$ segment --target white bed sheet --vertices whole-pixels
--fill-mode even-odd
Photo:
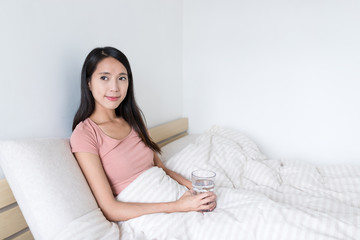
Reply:
[[[195,142],[173,156],[168,159],[166,153],[163,160],[168,167],[189,178],[192,170],[201,168],[214,170],[217,174],[215,191],[218,197],[217,207],[213,212],[207,213],[192,212],[188,213],[152,214],[119,223],[123,239],[271,239],[318,239],[360,239],[360,167],[352,166],[337,166],[319,167],[307,164],[267,159],[252,141],[240,133],[232,130],[215,127],[197,138]],[[117,198],[122,201],[147,202],[175,201],[187,190],[163,173],[162,169],[154,168],[143,174],[127,187]],[[168,148],[175,149],[176,143]]]

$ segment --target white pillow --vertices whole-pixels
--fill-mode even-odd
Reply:
[[[4,141],[0,142],[0,163],[1,167],[35,239],[61,239],[70,233],[73,239],[80,239],[76,236],[86,239],[119,239],[120,235],[118,225],[107,220],[100,211],[88,185],[71,151],[68,139],[40,139],[32,140]],[[91,216],[92,221],[86,221],[84,225],[83,219],[87,219]],[[81,223],[77,228],[77,222]]]

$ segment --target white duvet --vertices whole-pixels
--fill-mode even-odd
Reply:
[[[216,181],[217,207],[213,212],[164,213],[146,215],[124,222],[119,222],[121,233],[121,239],[237,239],[264,239],[268,240],[295,239],[314,239],[318,240],[327,239],[360,239],[360,167],[335,166],[331,167],[317,167],[310,165],[268,159],[260,152],[255,144],[243,135],[235,131],[214,127],[199,137],[194,144],[188,146],[165,163],[167,167],[181,174],[189,179],[192,171],[198,169],[208,169],[217,172]],[[139,202],[163,202],[176,201],[187,189],[170,178],[159,168],[154,167],[141,175],[122,192],[117,197],[118,201]]]

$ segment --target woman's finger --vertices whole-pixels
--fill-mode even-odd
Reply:
[[[211,203],[216,202],[216,199],[211,197],[209,197],[201,199],[200,203],[202,204],[200,205],[209,205]]]
[[[216,204],[217,203],[213,202],[207,204],[201,205],[200,210],[201,211],[211,211],[215,208]]]
[[[203,193],[198,193],[197,196],[200,200],[201,199],[207,198],[213,196],[217,196],[212,192],[205,192]]]
[[[212,207],[211,206],[210,211],[213,211],[216,207],[217,206],[216,202],[217,201],[213,202]]]

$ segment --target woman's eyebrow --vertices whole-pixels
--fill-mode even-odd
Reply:
[[[111,73],[107,72],[100,72],[99,75],[111,75]],[[127,77],[128,74],[124,72],[125,73],[120,73],[117,75],[126,75]]]

